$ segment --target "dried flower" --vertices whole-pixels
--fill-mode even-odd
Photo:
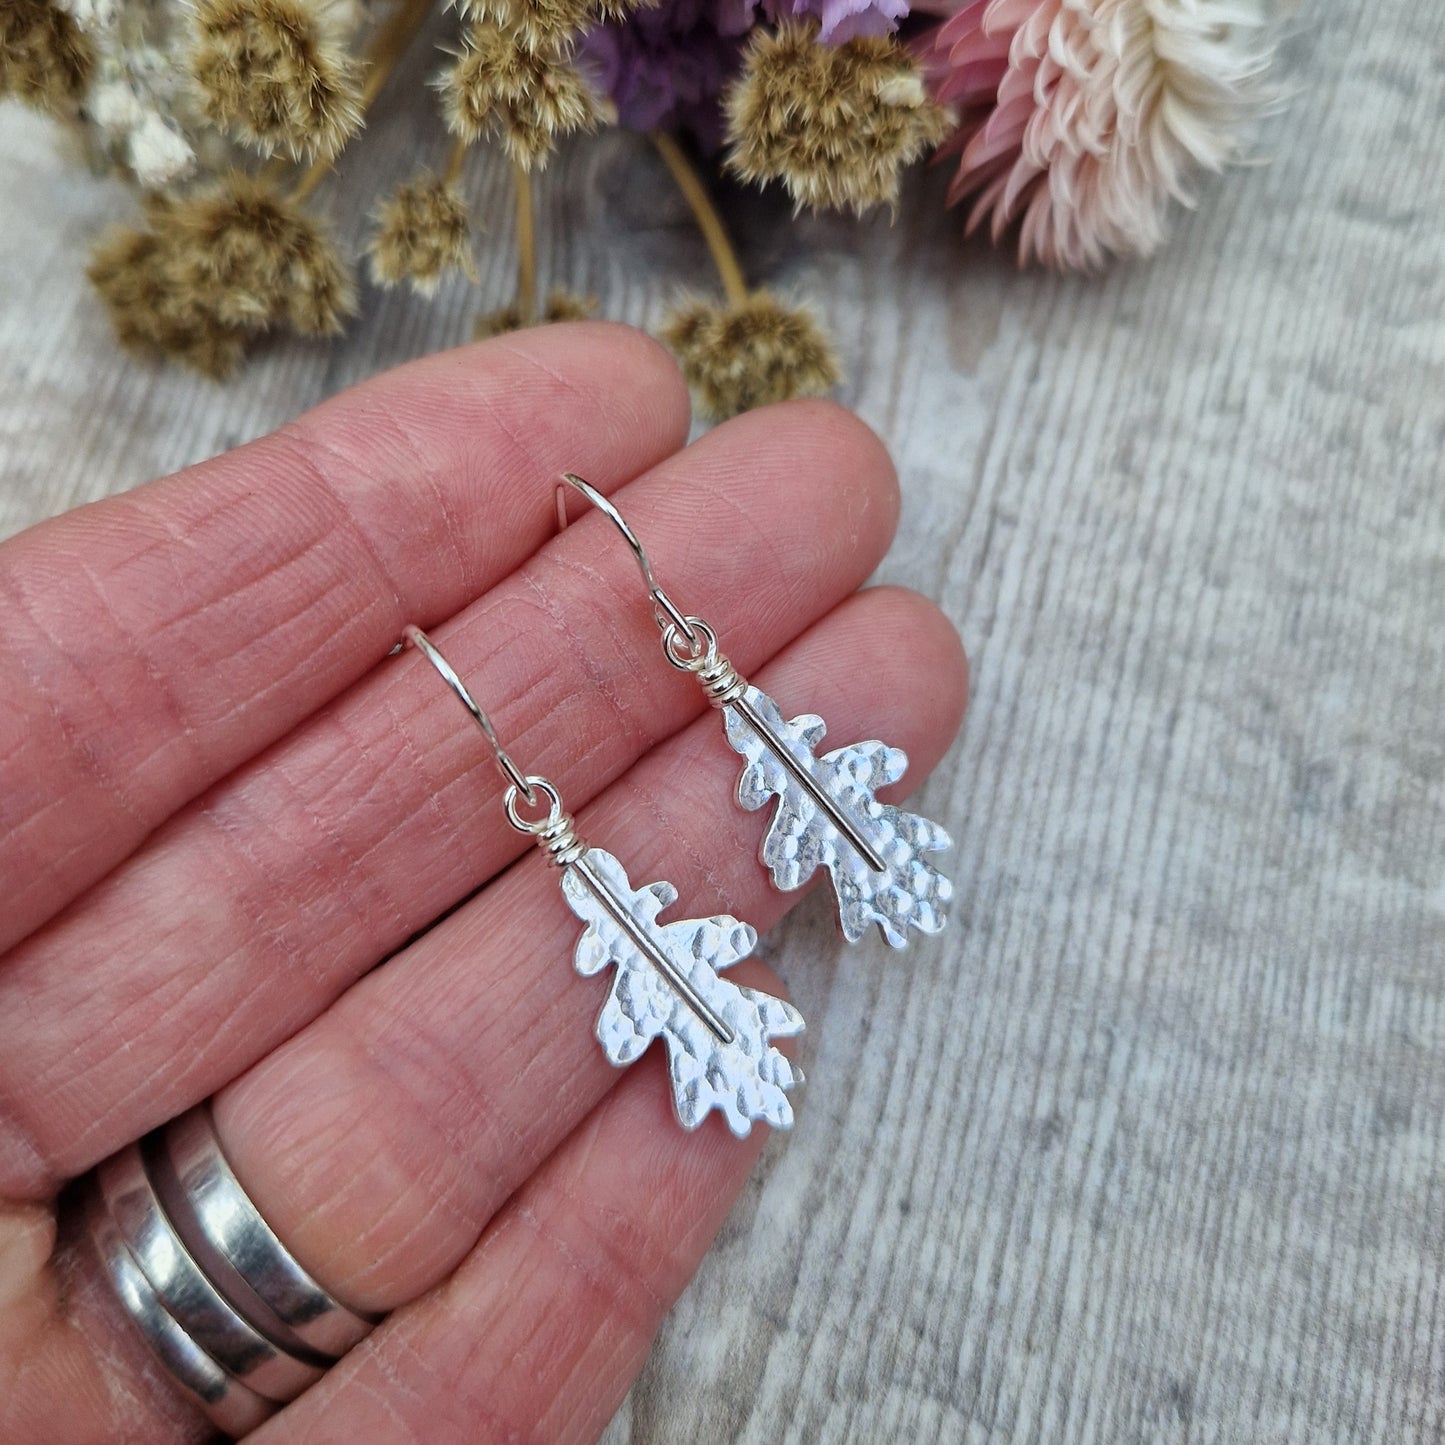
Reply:
[[[909,53],[889,37],[861,37],[832,48],[818,42],[816,24],[788,22],[774,34],[758,33],[748,47],[744,72],[727,95],[729,168],[747,181],[781,180],[799,207],[850,207],[859,213],[878,203],[897,204],[901,169],[945,136],[951,123],[946,112],[928,97],[918,68]]]
[[[526,49],[534,53],[564,44],[594,22],[595,9],[589,0],[458,0],[457,7],[466,20],[490,23],[515,36]]]
[[[293,155],[334,157],[361,124],[361,102],[356,65],[337,39],[328,33],[319,13],[300,0],[196,0],[197,43],[191,64],[207,119],[242,140],[268,152],[283,148]]]
[[[860,36],[879,36],[888,34],[896,29],[898,21],[909,14],[909,0],[762,0],[763,7],[773,20],[815,18],[819,23],[819,38],[824,44],[837,45]]]
[[[751,4],[741,10],[736,0],[664,0],[660,4],[639,10],[623,22],[594,27],[582,38],[578,63],[599,92],[612,98],[620,125],[638,131],[687,129],[706,150],[717,150],[723,138],[720,96],[741,65],[740,31],[751,23]]]
[[[950,204],[974,195],[967,230],[990,220],[994,240],[1020,218],[1019,261],[1091,270],[1113,257],[1150,255],[1166,238],[1170,202],[1193,204],[1198,171],[1219,171],[1238,154],[1242,126],[1258,106],[1258,78],[1266,62],[1259,14],[1248,0],[971,0],[920,41],[920,55],[938,100],[961,107],[963,122],[941,151],[960,156],[948,196]]]
[[[87,274],[109,308],[117,339],[124,348],[144,357],[177,361],[218,380],[233,374],[244,352],[245,331],[222,322],[188,298],[176,287],[168,269],[165,243],[156,231],[123,227],[113,230],[96,245]],[[152,208],[152,221],[163,220],[162,216]]]
[[[93,85],[86,99],[86,114],[144,189],[159,189],[188,174],[194,166],[195,154],[189,142],[126,77]]]
[[[171,254],[170,268],[180,288],[193,292],[204,307],[228,324],[257,327],[287,323],[302,334],[331,335],[341,331],[343,319],[356,311],[355,287],[333,244],[313,218],[256,177],[234,172],[216,189],[173,205],[164,231]]]
[[[718,421],[757,406],[801,396],[822,395],[839,381],[840,373],[835,353],[808,311],[784,307],[771,293],[760,289],[737,303],[717,303],[704,300],[685,301],[667,317],[660,335],[675,354],[703,412]]]
[[[490,132],[498,132],[508,155],[526,168],[541,168],[561,134],[597,127],[604,115],[601,102],[579,73],[566,46],[546,45],[530,50],[517,32],[488,21],[469,25],[457,61],[437,80],[451,132],[472,144]]]
[[[253,176],[231,175],[214,190],[181,200],[153,196],[147,201],[145,229],[121,228],[103,239],[94,252],[89,274],[109,309],[120,341],[132,350],[176,360],[212,375],[225,375],[237,365],[248,337],[282,324],[307,335],[333,335],[355,308],[355,286],[331,243],[314,220]]]
[[[370,246],[371,274],[376,284],[389,287],[408,280],[414,290],[425,296],[433,295],[447,270],[458,269],[475,283],[479,278],[471,251],[469,210],[458,188],[437,177],[423,175],[399,187],[394,196],[377,209],[378,230]]]
[[[474,339],[486,339],[536,325],[587,319],[595,315],[599,306],[595,296],[579,296],[556,288],[548,294],[543,312],[540,316],[531,313],[518,300],[500,309],[485,313],[478,317],[473,330]]]
[[[95,64],[92,46],[69,13],[47,0],[5,0],[0,6],[0,96],[10,95],[34,107],[59,114],[73,111],[88,85]]]
[[[68,13],[81,29],[88,32],[104,29],[113,23],[124,0],[54,0],[58,7]]]

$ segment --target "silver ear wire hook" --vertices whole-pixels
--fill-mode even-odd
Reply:
[[[569,472],[563,474],[556,490],[556,503],[559,533],[566,528],[566,487],[570,485],[607,516],[621,533],[634,555],[654,606],[654,612],[659,628],[665,631],[669,622],[683,636],[690,648],[697,649],[701,641],[692,620],[679,609],[656,581],[646,552],[637,536],[612,502],[583,478]]]
[[[424,655],[462,703],[483,732],[492,751],[497,765],[503,776],[525,800],[529,807],[535,807],[538,801],[538,791],[532,779],[521,771],[502,746],[488,716],[476,701],[451,665],[419,627],[409,624],[403,630],[404,639]]]
[[[505,814],[513,828],[529,836],[556,867],[573,874],[646,961],[654,966],[704,1025],[725,1046],[736,1042],[733,1029],[700,992],[688,974],[654,939],[627,899],[620,896],[589,860],[590,848],[576,833],[572,818],[564,809],[558,788],[543,776],[523,774],[502,746],[490,721],[452,666],[419,627],[409,624],[403,630],[404,641],[422,652],[482,729],[500,771],[511,785],[504,799]],[[524,799],[529,809],[545,802],[547,811],[534,818],[523,817],[517,800]]]

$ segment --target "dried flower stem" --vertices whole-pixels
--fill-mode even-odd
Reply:
[[[377,97],[424,20],[432,13],[431,0],[400,0],[394,11],[373,37],[364,56],[368,74],[359,99],[359,109],[364,116]],[[310,196],[332,168],[334,158],[321,157],[306,170],[291,193],[290,199],[298,205]]]
[[[447,186],[454,186],[460,179],[468,147],[465,141],[458,138],[454,142],[450,150],[443,177],[443,183]]]
[[[518,268],[517,311],[523,325],[534,321],[536,314],[536,249],[533,199],[530,172],[518,162],[513,162],[516,202]]]
[[[748,301],[750,292],[734,247],[720,216],[699,175],[673,137],[663,132],[654,131],[649,134],[655,146],[693,212],[695,219],[712,256],[729,302],[737,307]]]

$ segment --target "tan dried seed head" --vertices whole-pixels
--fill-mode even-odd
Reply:
[[[759,290],[737,305],[699,300],[685,301],[672,311],[659,334],[676,356],[702,411],[717,421],[754,407],[797,397],[823,395],[841,378],[836,355],[811,314],[805,309],[787,307],[769,292]]]
[[[901,170],[943,139],[952,125],[948,112],[929,99],[917,67],[909,52],[891,37],[859,37],[834,47],[818,42],[816,22],[785,23],[774,33],[758,30],[748,48],[743,73],[726,94],[728,167],[745,181],[781,181],[799,208],[850,207],[860,214],[876,204],[897,204]]]
[[[335,156],[360,126],[362,115],[358,66],[342,45],[328,34],[319,14],[300,0],[196,0],[197,43],[191,60],[205,115],[219,127],[266,152],[284,150],[292,156]]]

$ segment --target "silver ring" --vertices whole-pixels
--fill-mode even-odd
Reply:
[[[208,1106],[204,1104],[172,1121],[164,1132],[165,1151],[189,1210],[175,1212],[183,1226],[189,1213],[197,1226],[202,1255],[214,1250],[281,1327],[271,1332],[283,1339],[288,1331],[300,1344],[335,1360],[366,1336],[378,1321],[377,1317],[349,1308],[317,1282],[284,1246],[239,1183],[217,1140]],[[223,1289],[231,1281],[222,1269],[212,1269]]]
[[[278,1408],[222,1369],[185,1331],[167,1311],[134,1258],[98,1190],[92,1188],[86,1203],[88,1232],[120,1302],[168,1373],[197,1403],[216,1428],[236,1437],[250,1432]]]
[[[260,1395],[277,1402],[290,1400],[323,1375],[326,1363],[318,1355],[309,1360],[289,1354],[251,1325],[217,1290],[179,1236],[165,1212],[136,1144],[131,1144],[96,1168],[98,1190],[133,1257],[169,1315],[225,1372]]]
[[[221,1431],[243,1435],[320,1378],[328,1367],[373,1329],[379,1318],[346,1306],[310,1276],[270,1228],[232,1171],[216,1137],[208,1105],[203,1104],[96,1166],[85,1203],[87,1231],[121,1305],[173,1379]]]

